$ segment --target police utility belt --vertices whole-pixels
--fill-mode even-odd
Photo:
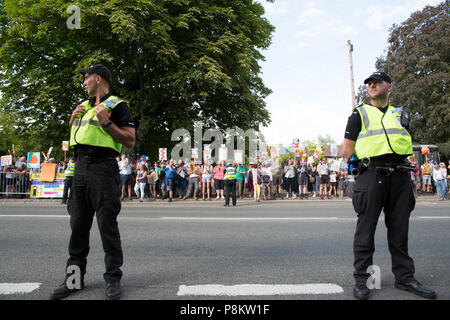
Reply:
[[[409,165],[407,161],[401,162],[389,162],[377,159],[373,159],[366,157],[361,159],[355,160],[349,162],[350,166],[350,172],[355,178],[361,174],[366,170],[375,170],[380,173],[388,175],[393,173],[404,172],[417,172],[417,169],[413,166]]]

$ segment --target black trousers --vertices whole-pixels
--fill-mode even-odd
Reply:
[[[72,188],[73,176],[68,176],[66,177],[65,178],[64,185],[64,189],[63,196],[62,200],[65,201],[68,199],[69,192],[69,188],[71,190]]]
[[[235,207],[236,203],[236,180],[234,179],[232,180],[224,180],[225,182],[225,204],[228,205],[229,205],[230,199],[230,194],[232,197],[232,203]]]
[[[122,274],[120,268],[123,263],[123,256],[117,218],[121,208],[119,183],[120,183],[117,161],[113,158],[99,159],[84,157],[79,157],[76,162],[71,195],[67,206],[70,216],[70,224],[72,231],[69,244],[69,258],[66,266],[75,265],[79,266],[81,273],[85,275],[89,248],[89,237],[94,215],[96,216],[105,255],[105,263],[106,271],[103,276],[106,282],[120,281]]]
[[[358,217],[354,241],[354,276],[357,281],[366,281],[370,275],[366,272],[368,267],[373,265],[374,241],[375,232],[381,210],[385,213],[385,224],[387,228],[387,237],[389,250],[391,254],[392,271],[397,281],[402,282],[407,282],[413,279],[415,270],[413,260],[408,253],[408,242],[409,220],[410,214],[416,204],[412,188],[410,186],[410,172],[395,172],[389,175],[369,168],[357,178],[353,191],[352,202]]]

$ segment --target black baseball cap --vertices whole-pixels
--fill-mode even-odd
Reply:
[[[111,73],[108,68],[101,64],[95,64],[87,68],[81,68],[79,69],[80,73],[84,75],[87,73],[92,74],[94,73],[100,76],[104,79],[110,83],[112,83],[112,78]]]
[[[372,80],[386,81],[390,83],[392,83],[391,79],[386,73],[382,72],[374,72],[371,76],[364,81],[364,84],[367,84]]]

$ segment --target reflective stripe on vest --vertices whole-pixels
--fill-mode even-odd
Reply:
[[[72,147],[79,144],[111,148],[121,154],[122,146],[123,145],[118,142],[102,127],[94,113],[97,106],[90,107],[90,101],[85,101],[81,104],[87,111],[81,116],[77,116],[72,125],[70,141],[70,146]],[[111,96],[101,103],[109,112],[115,108],[119,104],[125,101],[115,96]]]
[[[65,177],[72,176],[74,176],[75,164],[73,163],[69,163],[67,168],[64,173],[65,175]]]
[[[358,136],[355,146],[355,151],[357,158],[372,157],[389,154],[409,155],[413,153],[411,137],[406,129],[402,127],[400,121],[402,109],[389,106],[385,113],[381,112],[378,108],[370,105],[363,105],[357,108],[361,117],[362,124],[362,128]]]
[[[234,167],[230,167],[226,169],[226,173],[224,179],[225,180],[235,180],[236,178],[236,169]]]

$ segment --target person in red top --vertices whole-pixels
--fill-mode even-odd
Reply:
[[[222,162],[220,162],[214,167],[213,172],[214,185],[216,190],[217,195],[216,200],[220,200],[218,198],[225,199],[224,194],[224,173],[225,169],[223,166]]]

